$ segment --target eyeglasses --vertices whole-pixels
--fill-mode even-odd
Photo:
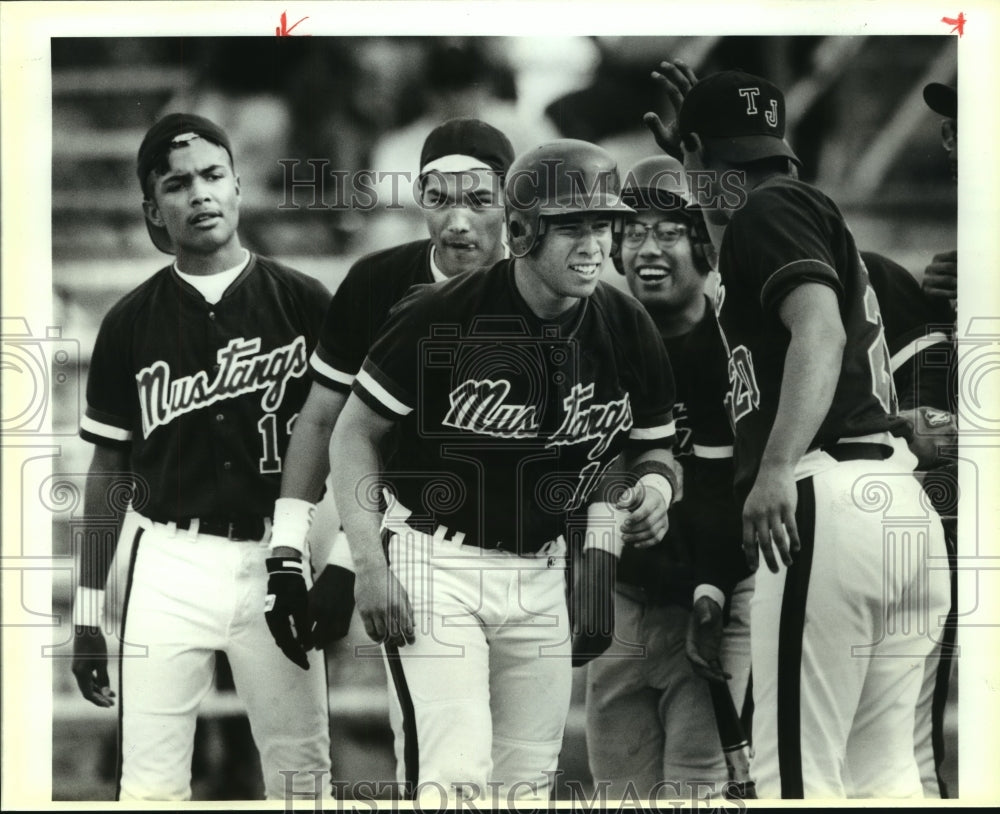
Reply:
[[[639,248],[644,242],[651,231],[655,241],[661,249],[669,249],[676,245],[681,238],[689,232],[686,226],[670,221],[660,221],[651,226],[640,222],[630,222],[625,225],[623,233],[623,244],[631,248]]]

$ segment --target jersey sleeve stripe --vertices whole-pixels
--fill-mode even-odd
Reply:
[[[835,270],[828,264],[822,261],[813,259],[800,259],[784,265],[771,274],[761,288],[760,299],[761,306],[766,312],[769,303],[773,303],[784,294],[788,292],[791,281],[800,284],[808,282],[815,282],[827,285],[834,289],[841,296],[842,284]]]
[[[667,423],[652,427],[633,427],[630,431],[628,439],[638,441],[656,440],[669,437],[674,435],[676,431],[675,421],[671,421]]]
[[[723,446],[710,446],[697,444],[693,444],[693,452],[696,457],[704,459],[725,459],[733,457],[733,445]]]
[[[330,381],[343,386],[349,387],[354,383],[355,376],[340,370],[327,363],[320,358],[318,354],[314,351],[310,358],[310,365],[315,374],[321,379]]]
[[[413,408],[408,406],[396,398],[371,375],[364,367],[358,374],[355,380],[355,387],[361,388],[382,405],[394,414],[400,417],[404,417],[413,411]]]
[[[948,336],[942,332],[931,332],[914,340],[902,348],[893,355],[890,360],[890,364],[891,372],[894,373],[917,354],[927,349],[936,344],[949,342]]]
[[[112,441],[123,442],[132,440],[132,432],[97,420],[85,414],[81,419],[80,429],[82,434],[86,433],[89,435]]]

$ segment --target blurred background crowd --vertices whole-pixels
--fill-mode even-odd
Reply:
[[[602,144],[626,167],[658,150],[641,120],[646,110],[672,116],[664,94],[649,74],[663,58],[682,58],[701,75],[733,67],[766,76],[786,91],[789,138],[804,165],[801,177],[818,185],[840,204],[861,248],[883,253],[919,276],[933,254],[956,246],[957,193],[940,146],[937,118],[924,104],[920,91],[929,80],[955,85],[957,59],[954,37],[343,37],[52,39],[52,219],[54,323],[79,351],[80,384],[59,391],[54,407],[56,431],[67,433],[57,470],[82,484],[92,448],[72,435],[81,409],[87,362],[100,319],[115,300],[169,261],[148,242],[134,160],[143,134],[165,112],[194,111],[219,123],[230,135],[242,188],[241,232],[244,245],[312,274],[333,290],[356,258],[369,252],[426,235],[407,183],[399,183],[392,210],[392,189],[376,184],[380,200],[367,212],[337,204],[351,197],[343,182],[362,170],[415,175],[424,138],[439,122],[458,115],[482,118],[506,132],[518,152],[553,137],[581,138]],[[335,777],[345,780],[392,778],[391,741],[385,709],[384,674],[380,660],[348,658],[365,637],[359,628],[329,653]],[[114,788],[115,714],[79,699],[68,666],[55,662],[52,794],[57,799],[108,799]],[[255,797],[259,774],[254,749],[222,662],[214,694],[199,725],[194,786],[196,799]],[[588,780],[579,703],[571,716],[561,765],[569,777]],[[62,506],[53,515],[53,553],[67,554],[80,506]],[[67,619],[71,593],[68,572],[65,583],[55,582],[54,611]],[[329,172],[321,195],[290,180],[311,179],[316,165]],[[81,737],[103,748],[77,749]]]

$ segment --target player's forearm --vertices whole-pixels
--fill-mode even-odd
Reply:
[[[314,384],[308,398],[295,422],[283,464],[280,497],[285,498],[295,498],[315,503],[321,498],[324,482],[330,470],[330,459],[327,453],[335,424],[346,400],[346,396]]]
[[[325,426],[321,424],[303,421],[300,417],[295,426],[283,464],[283,471],[280,489],[280,498],[295,498],[315,503],[321,498],[324,480],[329,472],[329,459],[325,452],[328,447],[333,425]]]
[[[96,447],[89,469],[84,488],[84,522],[80,553],[78,586],[101,591],[105,588],[123,513],[117,509],[113,500],[109,499],[112,487],[117,491],[123,480],[130,480],[128,473],[129,458],[127,449]]]
[[[682,495],[683,485],[683,473],[671,451],[664,446],[640,451],[625,451],[622,456],[622,464],[626,472],[639,472],[650,469],[649,464],[656,466],[666,466],[673,474],[673,478],[668,478],[671,493],[667,501],[668,505],[680,499]]]
[[[120,527],[120,516],[108,517],[106,505],[103,513],[97,508],[104,499],[105,486],[99,480],[88,476],[84,499],[85,509],[85,517],[82,539],[80,544],[79,577],[77,584],[81,587],[104,591],[114,550],[115,536],[109,532]]]
[[[634,470],[637,465],[645,461],[658,461],[667,465],[676,470],[675,460],[670,450],[664,447],[653,448],[640,450],[632,450],[626,449],[622,454],[622,465],[626,471]]]
[[[816,435],[830,408],[839,378],[845,341],[843,325],[839,322],[801,320],[795,325],[785,359],[778,407],[775,420],[762,457],[761,466],[795,466]]]
[[[301,557],[306,550],[307,538],[317,503],[321,498],[325,479],[329,471],[329,458],[327,453],[333,429],[346,399],[345,395],[314,383],[296,420],[283,463],[279,498],[275,505],[273,530],[271,544],[275,557]]]
[[[378,438],[353,409],[347,410],[335,429],[330,442],[330,457],[338,463],[331,469],[334,499],[338,508],[342,525],[347,537],[351,542],[351,553],[358,573],[376,567],[385,568],[385,558],[381,544],[381,517],[375,506],[362,503],[373,494],[366,484],[372,483],[381,471],[381,462],[378,450]]]

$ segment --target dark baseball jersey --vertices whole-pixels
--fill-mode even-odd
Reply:
[[[725,398],[728,391],[727,374],[728,359],[712,303],[708,303],[704,316],[685,337],[680,355],[675,364],[675,376],[685,384],[686,419],[691,455],[686,459],[685,474],[685,496],[690,485],[693,495],[731,496],[733,477],[732,465],[733,449],[733,431],[725,404]]]
[[[667,353],[650,318],[636,300],[603,284],[557,320],[539,320],[516,291],[512,261],[502,261],[486,271],[414,290],[396,307],[353,384],[353,391],[381,416],[401,422],[399,467],[384,473],[394,494],[412,514],[410,525],[432,532],[438,525],[465,534],[465,543],[527,553],[566,532],[567,515],[585,505],[593,490],[627,444],[638,449],[672,446],[674,386]]]
[[[915,278],[904,268],[886,257],[872,252],[860,252],[878,300],[885,328],[885,336],[890,356],[890,364],[901,410],[924,406],[946,411],[955,411],[955,350],[953,338],[954,316],[946,300],[926,297]]]
[[[384,325],[391,309],[414,284],[431,284],[434,280],[430,266],[431,240],[422,240],[395,247],[366,256],[355,262],[336,291],[325,316],[318,343],[310,359],[310,371],[314,380],[331,389],[347,393],[372,344]]]
[[[729,596],[736,584],[751,574],[742,549],[742,530],[741,507],[734,496],[734,438],[726,401],[729,390],[727,353],[714,310],[709,309],[704,317],[687,336],[684,355],[685,375],[689,384],[688,409],[693,455],[686,470],[684,502],[688,503],[690,532],[695,540],[695,570],[698,583],[712,583]]]
[[[624,549],[618,573],[619,581],[646,588],[646,598],[653,601],[690,606],[694,587],[706,581],[730,594],[735,584],[750,574],[741,547],[741,518],[733,493],[733,435],[725,405],[727,359],[712,305],[706,298],[706,313],[690,332],[680,337],[664,337],[676,383],[675,419],[678,439],[674,452],[683,468],[683,498],[670,509],[670,527],[664,541],[648,549]]]
[[[645,588],[647,600],[668,604],[689,604],[694,584],[693,566],[695,541],[688,532],[686,499],[671,506],[669,529],[665,538],[655,545],[647,548],[624,547],[617,571],[618,583]],[[688,388],[683,353],[687,335],[665,336],[661,335],[670,363],[675,385],[675,399],[673,413],[675,428],[675,440],[673,452],[683,471],[683,482],[686,487],[692,452],[691,432],[688,423]]]
[[[124,444],[130,447],[131,467],[139,483],[140,511],[154,519],[269,516],[278,493],[281,464],[294,420],[308,392],[308,348],[315,343],[330,294],[320,282],[273,260],[251,254],[249,263],[216,304],[211,304],[168,265],[119,301],[103,319],[92,357],[87,386],[87,406],[79,434],[95,444]]]
[[[785,296],[798,285],[811,282],[828,286],[837,293],[846,341],[836,390],[828,413],[811,442],[810,449],[845,439],[886,432],[904,433],[904,422],[895,415],[897,404],[879,305],[853,238],[836,205],[816,188],[786,176],[775,176],[756,187],[749,194],[743,207],[733,213],[721,243],[719,267],[722,279],[716,307],[728,351],[730,392],[726,399],[735,431],[736,491],[741,506],[753,483],[775,418],[790,335],[781,322],[777,309]]]

